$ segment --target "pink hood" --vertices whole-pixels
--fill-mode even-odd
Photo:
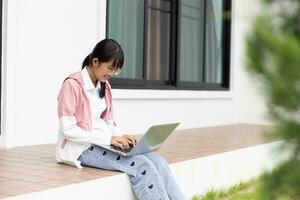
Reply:
[[[89,102],[87,93],[84,87],[83,79],[81,75],[81,70],[68,76],[65,80],[59,93],[58,100],[58,114],[59,118],[63,116],[75,116],[78,126],[87,131],[91,131],[92,127],[92,115],[91,108]],[[113,119],[113,111],[112,100],[111,87],[108,81],[106,81],[105,99],[107,108],[103,112],[100,117],[106,121]]]

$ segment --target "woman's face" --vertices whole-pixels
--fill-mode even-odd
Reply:
[[[96,79],[102,81],[100,82],[104,82],[106,81],[113,76],[116,72],[116,70],[114,66],[113,65],[113,61],[115,60],[112,60],[108,62],[101,62],[96,58],[95,57],[92,61],[92,65],[93,73],[94,74]]]

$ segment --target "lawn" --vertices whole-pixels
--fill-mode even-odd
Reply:
[[[257,199],[257,195],[256,190],[257,186],[259,183],[258,179],[252,179],[252,180],[245,182],[241,182],[238,184],[233,186],[226,190],[222,189],[218,190],[212,190],[208,191],[205,195],[200,196],[196,195],[192,197],[192,200],[252,200]]]

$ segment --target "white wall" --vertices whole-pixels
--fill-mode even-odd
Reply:
[[[3,27],[4,31],[4,35],[3,42],[7,41],[4,51],[6,58],[6,63],[3,63],[4,74],[3,87],[2,89],[3,95],[2,99],[3,103],[2,119],[3,119],[1,140],[6,134],[6,145],[9,146],[55,142],[57,133],[57,103],[56,98],[60,87],[65,76],[72,72],[80,69],[80,65],[82,61],[98,40],[104,38],[105,16],[105,4],[101,3],[97,0],[66,0],[62,1],[58,0],[45,1],[35,0],[6,0],[4,3],[4,12],[7,22],[7,26]]]
[[[246,35],[251,32],[251,23],[254,18],[260,11],[260,0],[254,0],[250,2],[234,0],[232,7],[233,12],[232,31],[232,38],[233,40],[232,47],[234,58],[232,61],[232,65],[234,66],[237,75],[235,80],[238,116],[239,122],[242,123],[267,124],[271,124],[271,123],[266,114],[267,112],[265,104],[266,104],[264,95],[262,93],[263,91],[260,85],[260,81],[256,79],[256,77],[246,71],[245,67],[246,61],[246,57],[245,53],[246,43],[245,44]]]
[[[105,15],[106,1],[91,0],[87,1],[81,0],[48,1],[32,0],[4,0],[3,37],[3,62],[2,131],[0,138],[0,146],[8,147],[33,144],[52,143],[56,141],[58,121],[57,116],[57,103],[56,98],[63,80],[68,74],[80,69],[81,62],[97,42],[105,37]],[[231,90],[227,92],[201,91],[170,91],[136,90],[113,90],[116,122],[122,128],[131,133],[143,133],[151,124],[176,121],[181,121],[180,129],[220,125],[236,123],[265,123],[262,116],[264,108],[261,98],[257,97],[251,83],[240,69],[243,65],[242,59],[243,37],[240,33],[240,29],[249,26],[241,16],[233,15],[233,26],[231,78]],[[233,1],[233,9],[244,11],[247,7],[247,13],[253,2],[245,2]],[[251,108],[247,104],[247,100],[252,101]]]

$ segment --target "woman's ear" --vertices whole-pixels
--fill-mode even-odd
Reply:
[[[96,66],[100,63],[99,62],[98,58],[93,58],[92,60],[92,64],[95,66]]]

